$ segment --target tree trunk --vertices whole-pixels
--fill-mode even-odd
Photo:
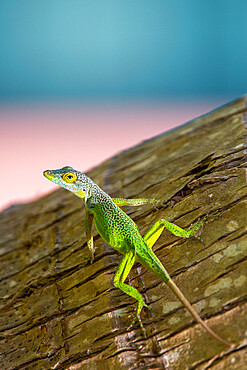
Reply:
[[[154,138],[116,156],[91,171],[88,175],[113,197],[136,198],[140,197],[163,199],[164,205],[157,208],[150,206],[126,207],[125,210],[138,225],[142,234],[158,219],[165,218],[185,228],[202,216],[209,214],[208,221],[201,230],[200,235],[204,243],[192,238],[188,240],[177,238],[165,230],[153,249],[183,293],[210,327],[222,337],[236,343],[236,347],[230,349],[210,336],[194,320],[165,284],[149,271],[136,263],[129,276],[130,284],[138,288],[152,309],[141,314],[148,338],[144,339],[138,325],[127,332],[135,307],[134,300],[113,287],[112,280],[121,257],[94,232],[95,250],[95,261],[90,265],[90,254],[86,244],[84,225],[84,211],[82,201],[66,190],[60,189],[35,202],[11,207],[0,214],[0,276],[1,280],[0,345],[0,369],[236,369],[244,369],[247,362],[246,342],[247,314],[246,273],[247,269],[246,210],[246,96],[238,100],[169,132]]]

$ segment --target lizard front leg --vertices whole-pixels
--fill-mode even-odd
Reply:
[[[85,208],[85,226],[87,245],[88,247],[91,252],[91,263],[93,263],[94,255],[93,237],[92,232],[93,217],[94,217],[92,213],[89,212],[87,206]]]
[[[157,205],[164,205],[164,201],[153,199],[147,199],[143,198],[135,199],[115,198],[112,198],[113,202],[120,207],[127,206],[136,206],[148,204]]]

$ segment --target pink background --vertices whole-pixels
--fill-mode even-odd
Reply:
[[[191,102],[171,102],[167,103],[155,102],[129,104],[125,103],[112,105],[103,104],[73,105],[54,105],[36,104],[31,107],[27,105],[7,106],[0,107],[0,137],[1,141],[0,152],[0,170],[1,175],[0,190],[0,211],[14,203],[25,202],[35,199],[57,187],[42,176],[42,172],[46,169],[54,169],[69,165],[83,172],[97,165],[106,159],[123,150],[132,147],[144,140],[164,132],[198,116],[208,112],[226,101],[218,99],[217,101]]]

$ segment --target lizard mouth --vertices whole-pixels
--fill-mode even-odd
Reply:
[[[43,171],[43,175],[47,178],[50,179],[54,179],[55,177],[55,175],[50,172],[52,171],[48,170],[44,170],[46,171]]]
[[[43,170],[43,174],[46,178],[47,177],[51,174],[49,170],[45,170],[44,172]]]

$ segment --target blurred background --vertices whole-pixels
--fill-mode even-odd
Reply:
[[[70,165],[83,172],[119,152],[209,111],[246,93],[247,79],[247,2],[243,0],[172,1],[164,0],[51,0],[0,0],[0,168],[1,172],[0,193],[0,210],[19,201],[29,201],[56,187],[42,176],[42,170]]]

